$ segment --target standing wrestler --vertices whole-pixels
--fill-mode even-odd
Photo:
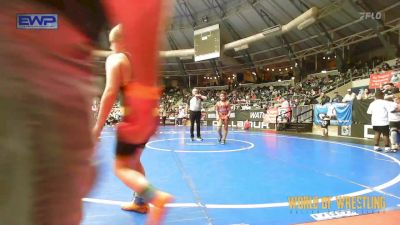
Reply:
[[[224,144],[226,143],[226,139],[228,131],[228,126],[229,118],[231,111],[230,103],[227,99],[227,93],[223,90],[220,94],[220,99],[215,106],[216,111],[216,115],[218,123],[218,125],[219,143]],[[222,126],[224,126],[224,131],[222,134]]]
[[[149,216],[149,220],[153,220],[154,213],[159,214],[163,214],[165,204],[173,199],[169,194],[154,189],[144,177],[145,173],[140,158],[149,135],[141,137],[141,135],[130,132],[136,128],[132,122],[153,113],[153,121],[156,124],[156,119],[155,108],[159,91],[154,87],[147,87],[134,81],[132,70],[132,56],[125,51],[124,33],[121,25],[118,25],[111,30],[109,37],[111,45],[111,49],[115,52],[107,58],[106,65],[106,86],[101,100],[99,114],[94,130],[95,135],[98,137],[106,119],[119,92],[122,92],[124,108],[124,118],[117,128],[117,138],[116,155],[114,168],[116,176],[129,187],[137,193],[133,202],[121,207],[126,210],[131,210],[142,213],[147,213],[149,208],[147,203],[158,204]],[[154,104],[153,112],[149,109],[145,112],[140,110],[138,107],[134,108],[134,101],[141,102],[141,106],[148,104]],[[140,92],[144,93],[144,89],[148,89],[146,94],[143,97]],[[153,133],[152,129],[147,131],[142,129],[145,134],[146,132]],[[133,109],[142,113],[133,113]],[[158,224],[157,220],[149,224]],[[163,215],[155,215],[158,217]],[[139,99],[132,99],[136,97]]]

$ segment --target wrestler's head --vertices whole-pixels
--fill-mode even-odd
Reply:
[[[124,47],[123,44],[123,40],[122,27],[120,23],[113,28],[112,29],[109,34],[110,48],[112,50],[116,52],[118,52],[123,51]]]
[[[224,91],[221,92],[219,98],[220,96],[221,101],[226,101],[227,99],[227,93]]]

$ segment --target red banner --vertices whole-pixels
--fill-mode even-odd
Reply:
[[[395,86],[400,87],[400,82],[399,84],[400,78],[400,73],[399,71],[387,71],[382,73],[376,74],[371,74],[370,77],[369,89],[381,88],[383,84],[391,82],[395,84]],[[399,78],[394,78],[392,81],[392,77],[395,76],[396,74]]]

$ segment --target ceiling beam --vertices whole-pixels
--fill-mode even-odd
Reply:
[[[344,60],[342,56],[342,54],[343,54],[341,49],[331,49],[331,46],[334,41],[333,39],[325,27],[322,21],[320,19],[316,21],[316,23],[317,27],[322,31],[327,41],[326,40],[327,51],[333,50],[335,54],[336,58],[337,65],[336,65],[339,71],[343,71],[345,68]],[[298,0],[298,3],[307,10],[310,8],[308,5],[301,0]],[[299,10],[302,14],[303,10],[299,7],[301,6],[298,5],[292,0],[293,6]]]
[[[226,13],[219,0],[208,0],[206,1],[210,4],[208,5],[214,5],[214,4],[218,7],[212,7],[211,9],[215,11],[218,14],[220,21],[225,28],[227,28],[228,31],[234,40],[239,40],[243,38],[239,35],[239,34],[228,21],[224,20],[224,18],[226,15]],[[249,50],[244,50],[243,56],[244,56],[246,62],[245,66],[253,68],[255,68],[253,61],[248,51]]]
[[[375,25],[376,26],[370,26],[376,33],[378,38],[385,49],[389,58],[394,58],[396,55],[396,50],[398,49],[392,48],[387,36],[382,34],[380,31],[385,25],[383,20],[380,18],[364,18],[372,20]],[[372,13],[376,16],[378,12],[368,3],[362,0],[352,0],[354,1],[350,1],[352,6],[357,10],[357,6],[364,12]]]
[[[256,11],[257,15],[261,18],[265,25],[270,26],[271,26],[271,22],[273,27],[279,24],[271,17],[267,11],[267,9],[261,4],[260,4],[257,6],[254,4],[258,2],[254,0],[248,0],[249,5],[250,4],[254,11]],[[287,54],[289,61],[292,61],[295,57],[296,59],[296,55],[292,47],[287,39],[283,33],[280,37],[281,37],[281,40],[284,44],[286,46]],[[294,60],[297,65],[301,65],[299,60],[297,59]],[[279,39],[278,37],[275,38]]]
[[[183,13],[186,18],[191,22],[192,28],[197,26],[196,18],[195,17],[192,11],[188,5],[189,4],[185,1],[187,0],[178,0],[177,3],[179,8]]]
[[[185,66],[180,59],[181,58],[177,58],[178,63],[179,67],[179,71],[184,75],[184,77],[183,79],[186,87],[189,87],[188,74],[185,68]],[[168,33],[167,36],[168,41],[170,45],[171,49],[176,50],[178,49],[178,47],[175,41],[170,33]]]

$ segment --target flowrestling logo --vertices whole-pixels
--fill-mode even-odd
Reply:
[[[17,29],[58,29],[58,15],[56,14],[17,14]]]
[[[375,20],[379,20],[382,19],[382,13],[380,12],[360,12],[361,17],[359,18],[362,20],[371,19]]]

